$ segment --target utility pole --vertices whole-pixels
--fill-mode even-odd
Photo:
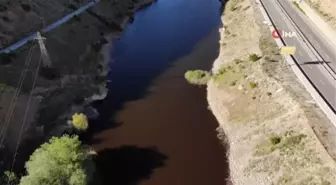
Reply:
[[[52,65],[52,63],[49,57],[48,52],[45,46],[44,41],[46,38],[41,36],[40,32],[37,32],[37,36],[36,40],[38,40],[38,45],[39,43],[42,58],[44,66],[45,67],[46,67],[50,68]]]

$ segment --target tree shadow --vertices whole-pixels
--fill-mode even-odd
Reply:
[[[168,159],[164,154],[160,153],[156,147],[148,147],[144,148],[136,146],[127,145],[112,149],[107,149],[103,150],[96,155],[95,161],[97,169],[97,175],[100,180],[99,184],[106,185],[134,185],[138,184],[142,180],[149,179],[153,173],[155,169],[164,166],[164,161]]]

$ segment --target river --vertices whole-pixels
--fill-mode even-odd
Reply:
[[[100,113],[100,118],[92,124],[91,129],[92,138],[90,143],[99,154],[96,158],[97,170],[101,176],[101,180],[104,185],[225,185],[228,177],[228,168],[225,149],[217,138],[216,128],[218,124],[211,112],[207,108],[205,87],[199,87],[188,84],[183,77],[186,70],[199,68],[209,70],[218,55],[219,45],[219,33],[221,6],[218,0],[160,0],[147,8],[137,12],[134,22],[126,27],[119,40],[115,40],[111,49],[111,70],[109,74],[109,94],[105,100],[97,102],[96,106]]]

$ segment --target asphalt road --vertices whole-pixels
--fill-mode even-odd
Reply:
[[[300,65],[303,70],[318,89],[331,106],[336,110],[336,82],[321,63],[319,63],[318,59],[307,46],[307,44],[299,37],[284,37],[283,40],[287,46],[296,46],[296,52],[293,56]],[[279,2],[288,13],[292,19],[299,27],[303,32],[309,41],[316,49],[325,60],[329,60],[331,65],[331,66],[335,66],[335,54],[329,46],[329,44],[313,24],[304,18],[304,14],[296,9],[288,0],[282,0]],[[296,31],[286,16],[276,0],[261,0],[275,25],[276,28],[285,31]]]

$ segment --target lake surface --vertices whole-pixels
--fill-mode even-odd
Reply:
[[[106,99],[97,103],[97,107],[100,113],[100,117],[91,127],[92,138],[90,144],[98,151],[97,166],[103,184],[110,185],[224,185],[228,176],[228,168],[225,149],[217,138],[216,128],[218,124],[211,112],[207,109],[208,105],[206,101],[206,88],[194,86],[187,83],[183,77],[186,70],[199,68],[209,70],[218,55],[219,45],[219,36],[218,29],[220,25],[221,6],[218,0],[160,0],[149,7],[137,12],[134,23],[127,26],[120,39],[115,41],[111,50],[111,70],[109,76],[109,93]]]

